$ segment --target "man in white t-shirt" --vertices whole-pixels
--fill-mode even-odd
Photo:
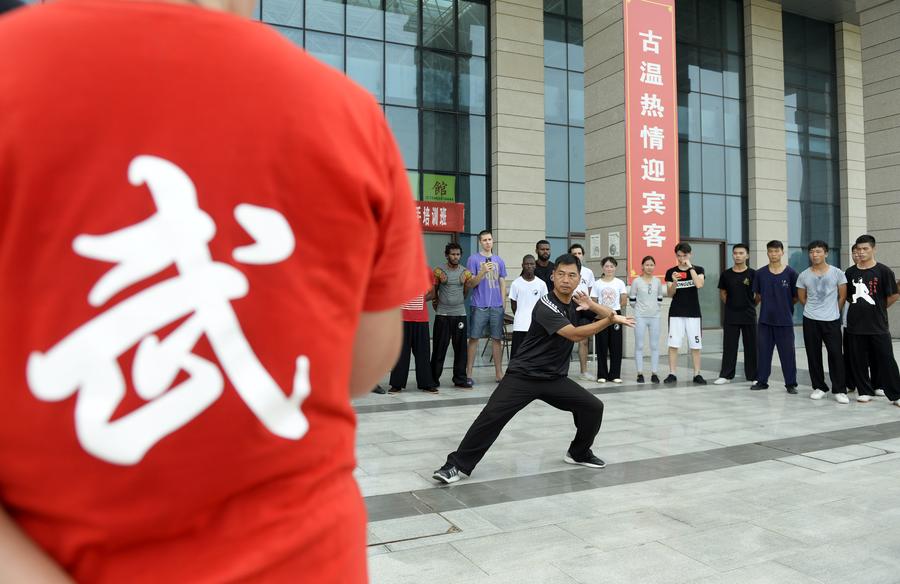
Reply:
[[[568,250],[569,254],[576,256],[581,263],[581,279],[575,293],[581,292],[589,296],[596,280],[593,271],[584,265],[584,249],[582,245],[578,243],[573,243]],[[587,366],[588,348],[589,338],[579,342],[578,345],[580,368],[580,379],[587,381],[595,381],[594,377],[587,372]],[[582,320],[575,326],[589,324],[593,320],[593,316],[584,312],[579,312],[579,316]]]
[[[539,299],[548,294],[546,283],[535,275],[536,263],[535,257],[529,254],[523,257],[522,266],[522,273],[511,285],[509,293],[511,308],[514,314],[513,331],[510,359],[515,356],[520,343],[525,337],[531,324],[533,308]]]

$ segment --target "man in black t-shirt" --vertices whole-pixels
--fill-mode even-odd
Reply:
[[[895,275],[888,267],[875,260],[876,239],[868,234],[857,238],[856,243],[858,263],[846,270],[848,311],[847,316],[847,330],[852,368],[858,394],[857,402],[868,403],[876,394],[875,387],[881,388],[893,405],[900,406],[900,372],[894,357],[888,321],[887,310],[899,297]],[[869,366],[873,369],[871,379],[868,373]]]
[[[556,289],[540,299],[533,310],[531,326],[516,355],[511,359],[505,375],[486,405],[467,432],[456,451],[447,456],[446,463],[432,475],[435,480],[448,484],[460,480],[460,474],[469,475],[514,415],[534,400],[539,399],[556,408],[573,413],[577,431],[564,458],[564,462],[595,468],[605,468],[605,463],[593,454],[590,448],[602,422],[603,402],[568,377],[569,361],[573,343],[587,338],[616,323],[634,327],[634,318],[620,316],[610,309],[598,304],[585,294],[575,292],[581,278],[581,264],[575,256],[566,254],[558,258],[553,276]],[[578,320],[578,312],[590,310],[599,317],[591,323],[581,326],[574,325]]]
[[[702,342],[701,315],[698,290],[705,285],[705,272],[702,267],[693,265],[691,261],[692,249],[688,243],[681,242],[675,246],[677,265],[667,270],[665,277],[669,296],[673,297],[669,310],[668,355],[670,373],[664,380],[665,384],[676,383],[677,359],[679,350],[686,336],[692,356],[694,377],[693,382],[699,385],[706,385],[706,380],[700,375]]]
[[[743,336],[744,370],[746,380],[752,382],[756,380],[756,314],[754,294],[751,288],[756,271],[748,266],[749,248],[746,244],[741,243],[733,246],[734,266],[724,271],[720,276],[718,284],[721,300],[724,304],[723,355],[719,377],[714,383],[718,385],[727,383],[735,377],[739,339]]]
[[[536,261],[535,276],[544,281],[547,286],[548,291],[553,291],[553,281],[551,277],[555,267],[554,263],[550,260],[551,248],[550,243],[546,240],[541,240],[536,243],[535,254],[536,252]]]

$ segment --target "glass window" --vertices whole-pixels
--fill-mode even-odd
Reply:
[[[564,182],[546,181],[546,203],[547,219],[546,232],[548,236],[564,237],[568,237],[569,229],[569,206],[568,183]]]
[[[834,169],[833,162],[823,159],[810,156],[807,160],[809,172],[809,184],[807,192],[809,200],[817,202],[828,203],[837,202],[834,196],[837,192],[833,181],[834,177]]]
[[[683,139],[687,139],[691,141],[700,141],[701,135],[700,94],[696,93],[684,94],[679,92],[678,97],[679,110],[678,115],[679,136]]]
[[[676,37],[679,42],[693,43],[697,43],[697,0],[678,0],[676,8]]]
[[[306,34],[306,50],[312,55],[322,61],[341,71],[344,71],[344,37],[340,35],[313,32],[309,30]]]
[[[738,243],[743,241],[743,212],[742,197],[730,196],[726,198],[726,218],[727,228],[726,241],[732,244]]]
[[[787,196],[788,200],[799,200],[802,198],[804,185],[804,175],[803,158],[797,155],[787,155]]]
[[[454,106],[454,93],[455,61],[453,57],[440,53],[423,51],[423,106],[432,108],[453,110]]]
[[[568,69],[576,71],[584,71],[583,32],[583,24],[579,21],[568,20],[568,41],[567,45],[568,65]]]
[[[800,135],[796,132],[789,132],[789,131],[785,133],[786,139],[786,152],[789,154],[801,154],[801,142]]]
[[[726,239],[727,230],[726,211],[726,197],[721,195],[709,194],[703,194],[703,237],[713,239]]]
[[[738,52],[743,52],[743,44],[744,34],[742,22],[743,3],[739,0],[726,0],[724,3],[725,29],[724,33],[725,47],[728,51]]]
[[[698,192],[702,190],[701,157],[701,144],[694,142],[679,142],[680,176],[680,190]]]
[[[701,140],[705,143],[724,144],[724,108],[723,99],[719,97],[710,95],[701,95]]]
[[[416,48],[402,45],[386,44],[386,102],[392,104],[414,106],[418,105],[418,73],[417,69],[418,59],[418,52]]]
[[[548,180],[557,180],[564,181],[568,180],[568,135],[566,126],[561,126],[545,124],[545,175]]]
[[[544,22],[544,61],[546,66],[554,67],[563,69],[567,68],[566,23],[565,19],[545,15]]]
[[[347,75],[370,91],[375,97],[377,101],[382,102],[384,98],[384,81],[383,77],[384,71],[383,55],[384,45],[381,41],[367,40],[347,37]]]
[[[347,34],[350,35],[381,40],[384,38],[384,13],[380,8],[382,0],[347,0],[347,24]]]
[[[731,99],[724,99],[724,140],[726,145],[733,146],[741,146],[742,131],[743,127],[740,106],[740,101]]]
[[[579,182],[584,182],[584,168],[585,164],[584,153],[584,132],[583,128],[575,127],[569,127],[568,131],[569,135],[569,180]]]
[[[342,0],[306,0],[306,27],[310,29],[336,33],[344,33],[344,6]]]
[[[725,148],[725,192],[730,195],[737,195],[739,196],[743,194],[743,179],[741,149],[737,148]]]
[[[486,55],[488,11],[485,5],[465,0],[460,0],[459,5],[459,51],[466,53],[482,56]]]
[[[680,230],[683,237],[703,237],[702,210],[702,195],[699,193],[692,193],[682,192],[679,197],[680,217]]]
[[[459,171],[480,174],[486,174],[486,118],[482,116],[459,116],[459,145],[460,149],[459,162]]]
[[[568,93],[569,97],[568,104],[568,124],[575,126],[584,126],[584,74],[575,72],[568,72]]]
[[[718,48],[722,46],[721,39],[722,24],[721,5],[720,0],[699,0],[697,5],[699,18],[698,25],[698,41],[701,45]]]
[[[566,71],[547,67],[545,70],[544,88],[545,86],[545,121],[550,123],[565,124],[568,116],[567,109],[568,109],[567,76]]]
[[[386,117],[397,142],[407,168],[418,168],[419,144],[419,119],[418,110],[414,108],[396,107],[387,106],[385,109]]]
[[[303,27],[303,0],[261,0],[261,17],[263,22],[298,27]]]
[[[585,188],[583,183],[570,182],[569,185],[569,208],[570,212],[569,225],[570,233],[581,233],[585,232],[585,196],[584,194]]]
[[[723,90],[724,96],[735,99],[739,99],[741,95],[741,81],[742,65],[740,56],[729,54],[725,56],[725,66],[723,72]]]
[[[724,148],[720,146],[703,144],[702,147],[702,184],[704,193],[725,193],[724,167]]]
[[[467,233],[476,233],[488,227],[487,222],[487,202],[488,202],[486,177],[475,175],[463,175],[458,178],[457,187],[457,201],[465,204],[466,213],[465,228]]]
[[[445,172],[455,172],[457,168],[456,160],[457,146],[457,130],[456,115],[438,112],[423,111],[423,129],[422,134],[423,146],[422,150],[423,158],[423,169]]]
[[[700,91],[708,94],[721,96],[723,93],[722,57],[720,51],[705,49],[701,49],[699,54],[700,58]]]
[[[582,0],[567,0],[567,5],[568,15],[570,18],[583,19]]]
[[[566,4],[565,0],[544,0],[544,11],[549,12],[563,16],[566,14]]]
[[[794,246],[800,246],[802,239],[802,216],[801,203],[797,201],[792,201],[788,200],[788,235],[789,245]]]
[[[395,42],[413,45],[418,43],[418,0],[386,0],[386,39]]]
[[[273,25],[272,28],[286,38],[292,43],[298,47],[303,48],[303,31],[298,29],[284,27],[282,26]]]
[[[423,38],[422,42],[424,46],[440,49],[455,50],[456,44],[454,0],[423,0]]]
[[[678,91],[683,92],[700,92],[700,70],[698,65],[699,59],[697,49],[689,45],[679,44],[678,44],[676,53],[677,83]]]
[[[478,114],[486,114],[485,94],[486,88],[486,60],[481,57],[459,57],[459,107],[460,111]]]

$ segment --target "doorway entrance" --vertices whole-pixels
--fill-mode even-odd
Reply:
[[[726,248],[726,242],[719,240],[692,240],[688,241],[692,248],[692,263],[703,267],[705,271],[705,286],[699,290],[699,294],[702,316],[702,327],[707,329],[712,328],[721,328],[723,324],[722,305],[720,299],[718,287],[719,277],[725,268]]]

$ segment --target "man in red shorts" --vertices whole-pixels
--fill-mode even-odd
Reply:
[[[275,32],[238,15],[252,12],[249,0],[204,0],[203,4],[70,0],[15,11],[0,18],[0,55],[17,55],[0,66],[0,439],[0,582],[173,582],[366,582],[365,509],[353,476],[355,418],[349,397],[367,393],[397,358],[401,331],[399,305],[429,289],[430,280],[403,163],[375,100],[341,74],[311,59]],[[352,254],[333,254],[336,238],[348,233],[364,244]],[[338,286],[352,273],[358,286]]]

